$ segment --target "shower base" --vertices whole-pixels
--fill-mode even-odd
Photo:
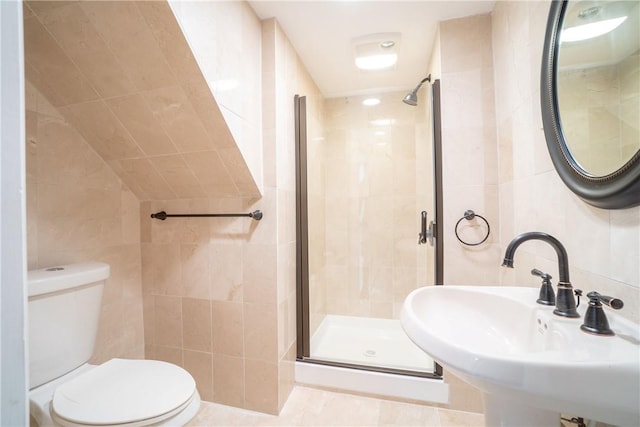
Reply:
[[[424,377],[407,374],[380,372],[319,364],[312,361],[326,361],[387,368],[425,373],[433,373],[434,361],[420,349],[406,336],[398,320],[367,318],[333,315],[327,315],[311,340],[311,361],[297,361],[295,367],[296,382],[301,384],[372,395],[432,403],[449,403],[449,385],[439,378]]]
[[[399,320],[357,317],[336,315],[327,315],[324,319],[311,339],[311,358],[319,360],[413,371],[433,373],[434,369],[434,361],[410,340],[402,328]]]

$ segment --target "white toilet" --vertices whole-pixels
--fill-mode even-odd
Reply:
[[[99,366],[87,364],[93,353],[100,311],[104,282],[110,275],[109,265],[102,263],[81,263],[28,272],[29,314],[29,334],[30,413],[40,427],[51,426],[182,426],[195,416],[200,406],[200,399],[194,380],[189,373],[180,367],[162,361],[113,359]]]

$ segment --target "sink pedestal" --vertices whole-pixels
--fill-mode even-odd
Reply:
[[[501,426],[502,427],[527,427],[534,426],[555,427],[560,426],[560,414],[556,412],[531,407],[524,404],[519,401],[509,399],[499,395],[484,393],[483,396],[484,400],[485,422],[487,427]]]

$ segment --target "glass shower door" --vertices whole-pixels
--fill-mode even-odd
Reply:
[[[299,139],[298,165],[300,182],[299,216],[299,280],[303,284],[299,303],[303,334],[299,334],[299,356],[326,363],[364,366],[379,370],[407,371],[430,374],[434,372],[434,361],[408,339],[398,320],[404,299],[415,288],[435,284],[435,252],[432,245],[418,243],[418,234],[421,230],[421,212],[426,211],[432,220],[435,205],[430,91],[426,87],[418,107],[402,104],[403,92],[324,99],[319,96],[298,98],[297,126]]]

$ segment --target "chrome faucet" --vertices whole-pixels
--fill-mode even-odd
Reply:
[[[555,249],[558,258],[559,272],[559,281],[557,287],[558,288],[555,309],[553,313],[560,316],[575,318],[580,316],[575,308],[577,307],[574,295],[574,291],[569,279],[568,257],[565,249],[561,242],[554,237],[546,233],[540,232],[526,232],[517,236],[511,241],[506,250],[504,260],[502,266],[513,268],[514,265],[513,260],[516,249],[524,242],[530,240],[541,240],[547,242]]]

